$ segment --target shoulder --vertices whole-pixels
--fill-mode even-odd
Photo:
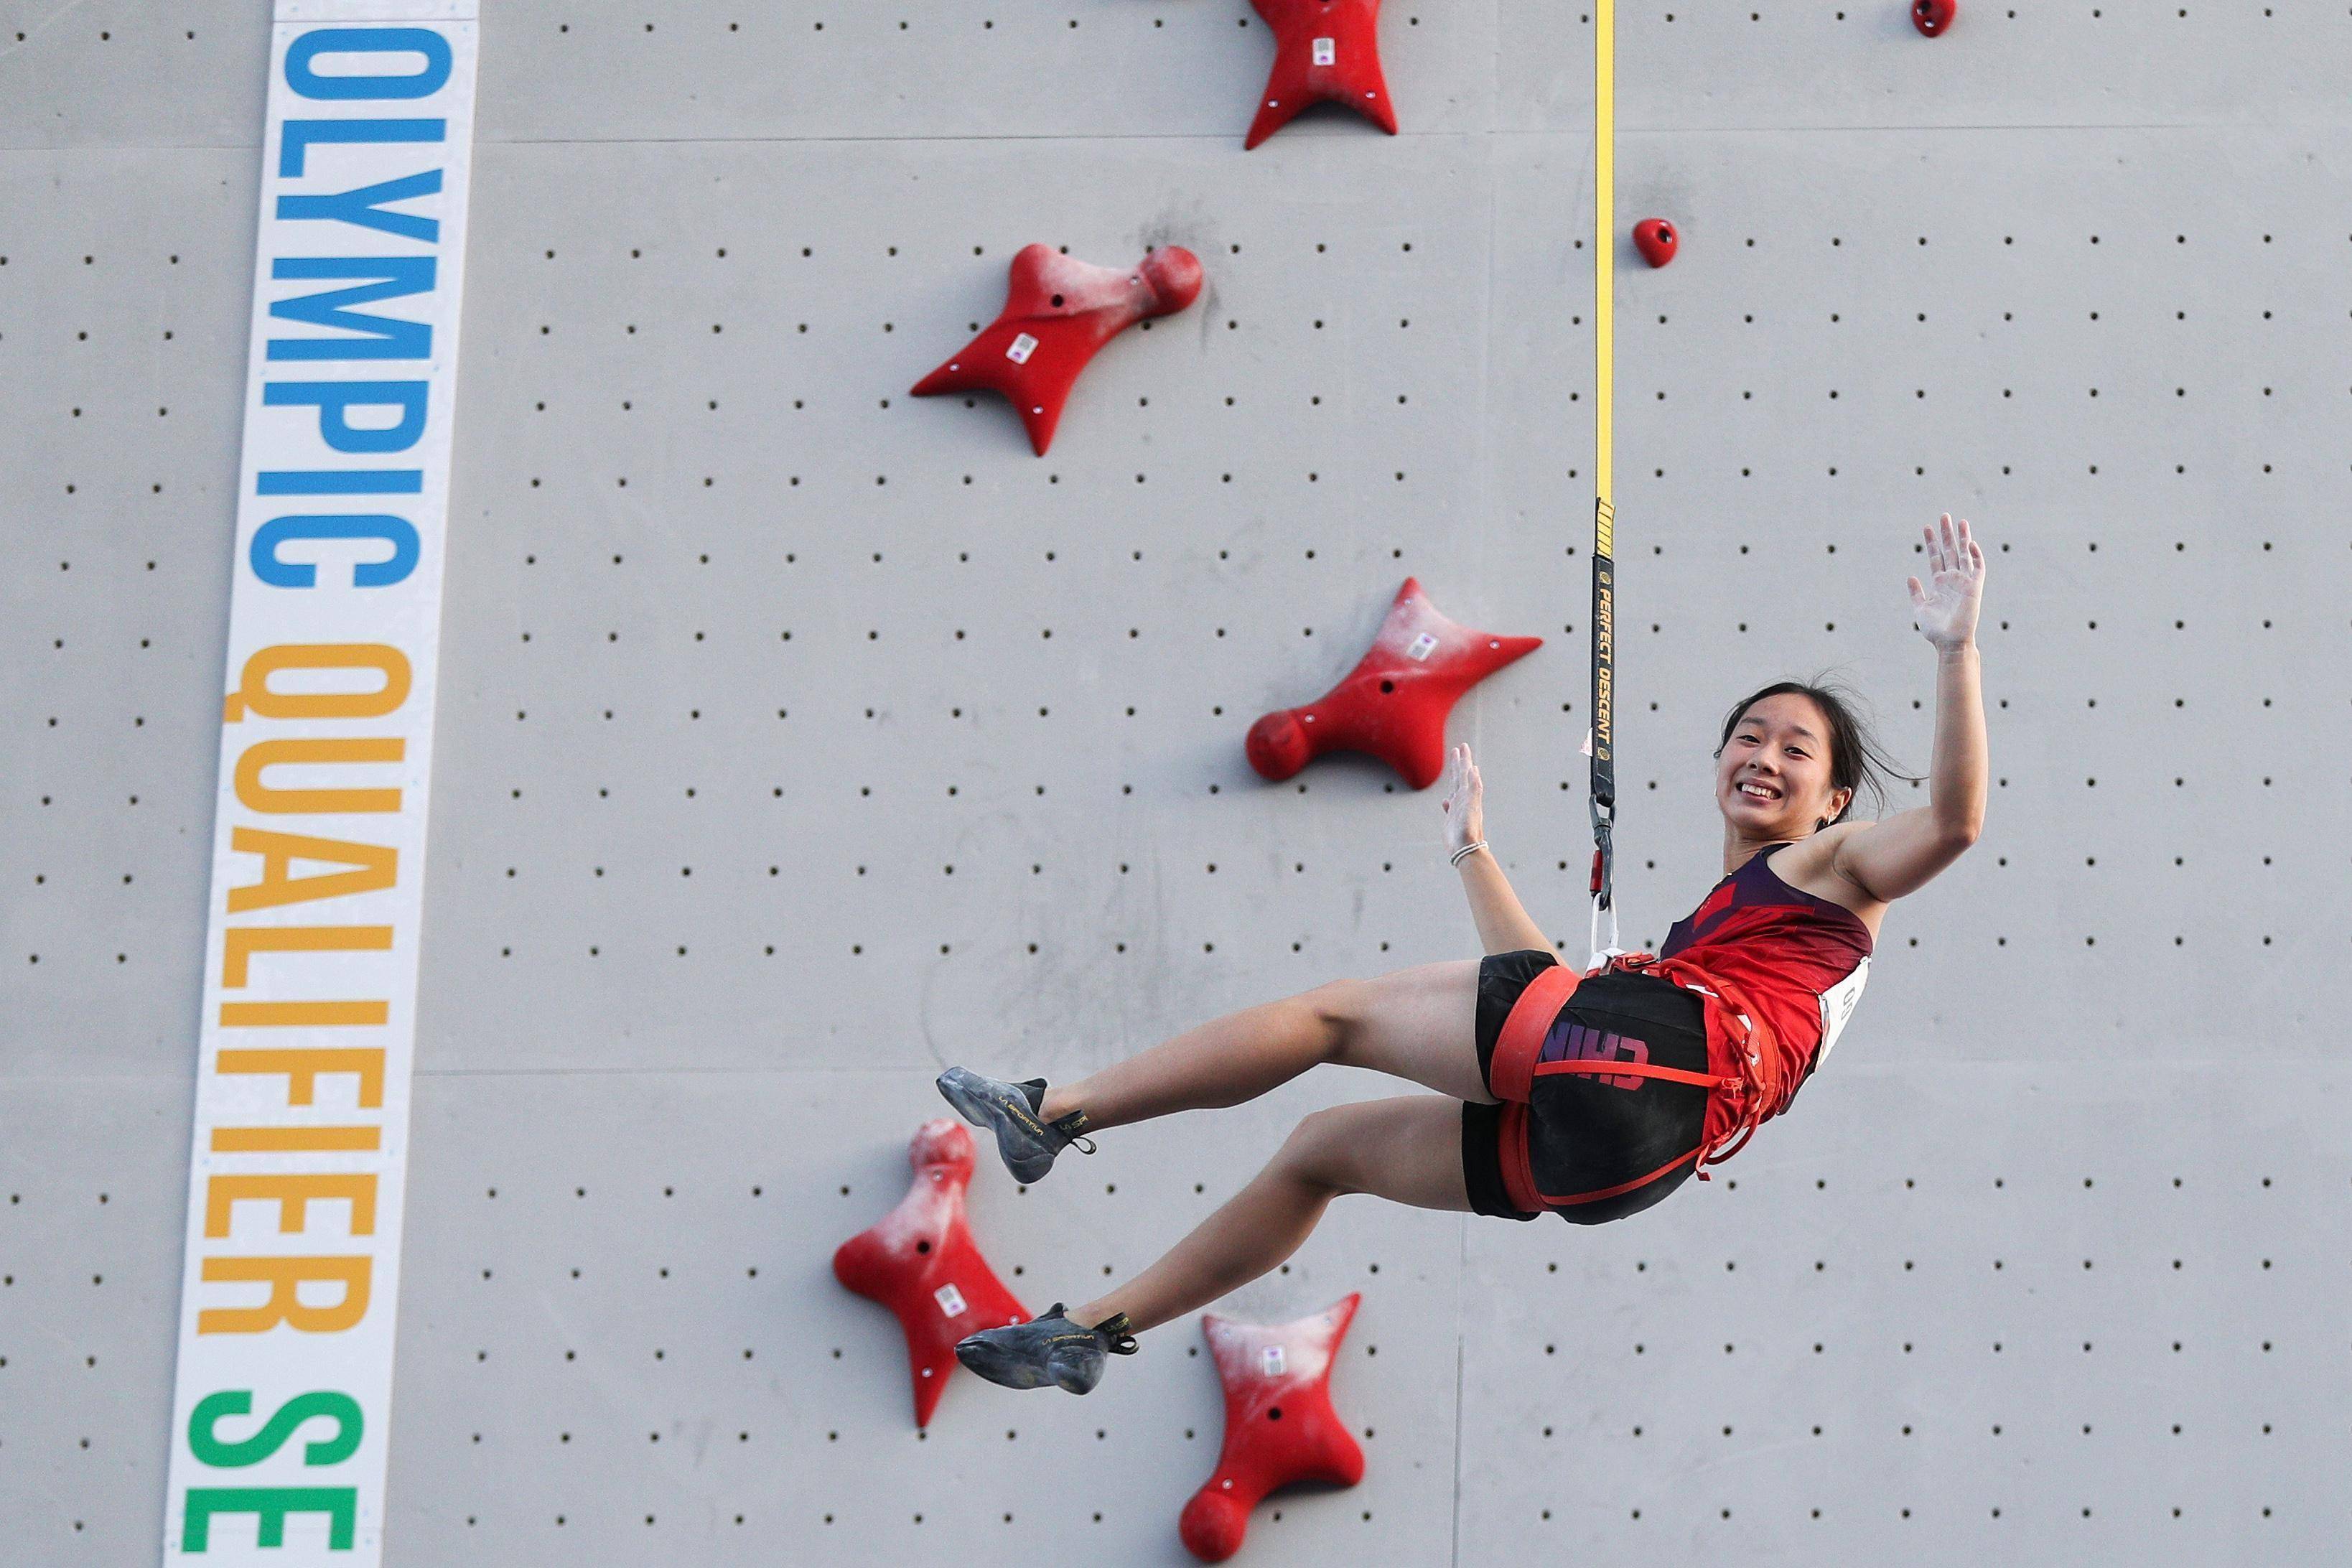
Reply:
[[[1861,918],[1875,941],[1887,904],[1837,869],[1838,848],[1844,840],[1870,829],[1872,823],[1845,822],[1819,831],[1803,839],[1769,850],[1771,870],[1790,886],[1851,910]]]

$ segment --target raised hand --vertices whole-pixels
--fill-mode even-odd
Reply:
[[[1928,582],[1924,589],[1918,577],[1906,578],[1916,626],[1939,649],[1960,646],[1973,639],[1978,620],[1986,561],[1964,519],[1956,527],[1949,512],[1941,516],[1940,535],[1934,526],[1925,528],[1928,563]]]
[[[1483,839],[1483,784],[1466,742],[1452,747],[1448,759],[1452,783],[1449,794],[1441,805],[1446,817],[1447,847],[1449,853]]]

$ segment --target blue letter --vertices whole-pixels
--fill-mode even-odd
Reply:
[[[257,495],[386,494],[417,494],[422,492],[422,469],[339,469],[335,470],[261,470],[257,477]]]
[[[370,334],[377,341],[363,342],[325,338],[268,340],[268,359],[425,359],[431,354],[430,324],[358,314],[342,307],[402,295],[430,291],[435,287],[436,259],[430,257],[410,258],[280,258],[272,262],[274,279],[366,278],[381,281],[280,301],[270,306],[271,316]]]
[[[304,34],[289,46],[285,67],[287,84],[304,98],[331,100],[425,98],[442,88],[448,77],[452,60],[447,42],[438,34],[424,28],[323,28]],[[424,57],[424,70],[409,76],[318,75],[310,67],[320,54],[415,53]]]
[[[271,587],[310,588],[317,585],[315,566],[281,560],[278,552],[286,542],[323,539],[379,540],[390,544],[394,552],[387,561],[357,563],[352,570],[352,585],[356,588],[385,587],[404,581],[415,569],[420,553],[415,528],[401,518],[386,515],[323,516],[300,515],[275,518],[257,531],[248,557],[255,575]]]
[[[279,171],[281,177],[301,177],[304,174],[308,148],[314,143],[359,143],[440,142],[446,139],[446,121],[439,119],[344,120],[287,119],[282,124]]]
[[[380,205],[437,193],[442,189],[442,173],[437,169],[334,195],[287,195],[279,196],[277,216],[281,220],[333,219],[430,243],[438,241],[437,219],[378,210]]]
[[[424,430],[429,382],[420,380],[373,382],[266,383],[263,395],[266,406],[312,405],[319,408],[320,433],[328,447],[341,452],[392,452],[404,449],[415,443]],[[355,427],[349,423],[348,411],[355,406],[400,408],[400,422],[389,427]]]

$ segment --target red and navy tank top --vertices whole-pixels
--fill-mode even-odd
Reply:
[[[1780,1079],[1791,1097],[1831,1050],[1863,992],[1874,943],[1867,926],[1852,910],[1787,884],[1768,864],[1776,846],[1759,852],[1721,880],[1687,919],[1675,922],[1658,955],[1664,959],[1689,951],[1693,959],[1736,986],[1766,1018],[1780,1051]]]

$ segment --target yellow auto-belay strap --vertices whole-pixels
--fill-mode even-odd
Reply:
[[[1585,749],[1590,756],[1590,809],[1595,846],[1590,886],[1592,906],[1590,970],[1597,970],[1621,952],[1613,893],[1613,649],[1614,604],[1612,437],[1614,233],[1613,223],[1613,0],[1595,0],[1595,223],[1594,231],[1596,376],[1596,495],[1591,566],[1591,722]],[[1602,915],[1607,917],[1606,941],[1602,931]]]

